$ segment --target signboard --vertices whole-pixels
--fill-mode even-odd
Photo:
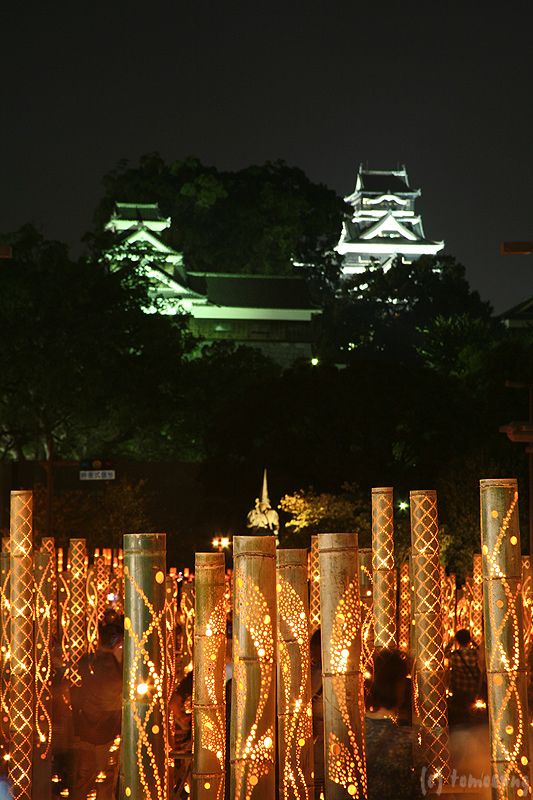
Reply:
[[[115,470],[108,469],[94,470],[80,470],[79,476],[80,480],[114,480],[116,476]]]

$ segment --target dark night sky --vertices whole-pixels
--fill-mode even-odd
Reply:
[[[118,160],[158,149],[168,160],[192,154],[224,170],[281,157],[344,194],[352,190],[358,161],[384,168],[405,161],[413,182],[424,189],[420,205],[428,237],[446,239],[447,249],[467,266],[470,282],[500,311],[533,293],[533,257],[499,257],[499,240],[533,238],[532,61],[530,2],[490,5],[476,0],[469,2],[359,2],[299,0],[232,2],[209,0],[72,2],[4,3],[0,15],[1,124],[0,129],[0,230],[10,230],[31,219],[48,234],[75,244],[88,228],[101,191],[100,179]]]

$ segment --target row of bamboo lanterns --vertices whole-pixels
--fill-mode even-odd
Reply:
[[[325,745],[325,799],[366,797],[364,723],[365,620],[373,619],[367,630],[374,647],[399,647],[414,652],[414,717],[417,733],[417,758],[433,781],[447,782],[450,772],[444,674],[444,646],[452,610],[442,586],[450,576],[440,574],[436,493],[431,491],[411,491],[411,560],[400,569],[398,624],[395,604],[397,593],[393,548],[392,489],[377,489],[372,492],[372,549],[370,561],[358,549],[357,534],[320,534],[313,541],[309,579],[306,550],[276,550],[275,537],[247,536],[234,538],[233,609],[233,669],[230,738],[230,797],[240,800],[276,797],[276,760],[280,798],[311,798],[314,785],[309,640],[313,627],[321,626]],[[92,585],[86,579],[87,556],[81,539],[71,547],[68,596],[53,609],[54,559],[50,540],[33,554],[31,492],[12,493],[10,547],[1,557],[1,635],[4,649],[0,685],[8,675],[7,698],[2,696],[2,722],[9,725],[8,772],[15,800],[44,797],[40,762],[50,763],[43,747],[50,744],[49,649],[54,615],[69,628],[69,679],[78,681],[77,664],[90,628],[79,609],[82,595],[98,604],[98,568]],[[136,800],[167,800],[171,788],[167,702],[179,677],[176,667],[176,575],[167,575],[165,534],[126,534],[123,567],[125,627],[121,797]],[[481,557],[474,566],[474,586],[471,608],[474,620],[482,597],[486,655],[494,797],[523,797],[529,783],[527,675],[523,629],[524,584],[519,532],[516,482],[511,480],[481,481]],[[189,650],[181,661],[182,669],[194,664],[192,793],[195,798],[223,798],[226,773],[225,653],[228,594],[223,553],[196,555],[194,605],[191,590],[181,592],[181,610],[188,602],[190,613],[181,617],[181,626],[188,630]],[[365,598],[373,596],[372,612]]]

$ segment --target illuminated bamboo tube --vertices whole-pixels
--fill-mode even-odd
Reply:
[[[93,565],[95,572],[97,599],[97,607],[96,611],[97,615],[97,621],[101,622],[104,616],[104,612],[108,606],[108,589],[110,580],[109,579],[109,568],[106,564],[104,556],[95,556],[94,565]]]
[[[292,800],[296,798],[307,800],[313,796],[313,743],[309,633],[309,611],[306,549],[277,549],[277,599],[278,689],[277,693],[279,780],[279,800]]]
[[[51,594],[51,630],[53,641],[58,637],[58,592],[57,569],[57,560],[55,542],[54,537],[43,537],[41,541],[41,551],[50,553],[51,558],[50,573],[52,585]]]
[[[374,642],[375,649],[395,648],[397,639],[396,630],[396,581],[394,557],[394,551],[393,488],[372,488],[372,545],[373,591]]]
[[[418,728],[419,760],[427,769],[429,776],[445,783],[449,780],[449,742],[447,722],[447,713],[440,574],[437,499],[436,491],[410,491],[412,576],[414,592],[414,638],[416,689],[416,706]]]
[[[125,534],[124,540],[125,620],[123,703],[121,761],[121,797],[136,800],[168,800],[169,791],[168,774],[168,741],[167,722],[165,609],[166,534]]]
[[[451,643],[454,638],[456,630],[455,618],[456,598],[456,582],[455,575],[447,575],[443,566],[441,564],[441,590],[442,604],[443,626],[443,644],[445,648]]]
[[[409,575],[409,561],[404,561],[400,567],[400,581],[399,598],[398,621],[398,645],[400,650],[405,653],[409,653],[410,649],[411,629],[411,591]]]
[[[321,585],[322,657],[325,757],[325,795],[328,800],[340,800],[349,797],[362,798],[366,797],[366,770],[364,740],[364,688],[361,667],[361,622],[358,574],[358,534],[334,534],[319,534]]]
[[[491,760],[493,783],[492,796],[500,800],[525,796],[529,793],[529,727],[527,699],[527,677],[522,628],[521,567],[517,482],[513,479],[481,480],[481,525],[483,596],[485,627],[485,648],[488,688],[489,723],[491,746]]]
[[[362,663],[363,673],[366,680],[371,680],[373,671],[374,637],[373,596],[372,549],[369,548],[362,548],[358,550],[359,568],[359,590],[361,601],[361,629],[362,651]]]
[[[11,668],[10,639],[10,555],[8,550],[0,552],[0,647],[1,657],[0,666],[1,670],[0,677],[0,691],[1,713],[0,721],[1,743],[4,755],[9,752],[9,692]]]
[[[320,572],[318,546],[318,539],[317,535],[312,535],[311,539],[310,562],[309,588],[310,602],[310,630],[311,636],[320,626]]]
[[[10,591],[11,622],[10,629],[11,673],[9,696],[10,718],[10,755],[8,774],[14,800],[31,800],[32,778],[34,699],[34,674],[33,654],[34,650],[33,569],[32,491],[16,491],[11,493],[10,550],[10,568],[11,572]]]
[[[180,620],[182,627],[183,636],[182,657],[182,663],[181,667],[182,675],[185,675],[192,671],[193,665],[194,631],[195,586],[193,582],[188,582],[181,585],[180,604]]]
[[[177,612],[177,579],[175,575],[167,575],[165,581],[165,626],[166,648],[166,662],[167,666],[165,679],[167,684],[166,692],[168,704],[168,735],[169,749],[173,749],[174,745],[174,740],[175,722],[170,701],[174,694],[177,684],[177,659],[176,636]]]
[[[86,598],[86,630],[87,652],[91,655],[95,653],[98,646],[99,635],[98,622],[98,612],[97,579],[95,566],[93,565],[87,569]]]
[[[470,628],[471,636],[475,643],[479,645],[481,643],[483,631],[483,592],[482,571],[481,554],[474,554],[473,559],[472,592],[470,607]]]
[[[87,600],[86,596],[87,568],[86,564],[87,552],[85,539],[71,539],[69,543],[69,561],[70,567],[69,578],[68,623],[68,640],[69,662],[68,675],[71,685],[78,686],[81,682],[81,676],[79,670],[79,662],[87,651]]]
[[[194,737],[192,787],[192,800],[223,800],[225,787],[226,719],[225,687],[226,621],[225,576],[225,558],[223,553],[195,553],[195,618],[194,651],[193,725]]]
[[[532,626],[533,622],[532,615],[533,593],[533,570],[530,555],[522,556],[522,588],[524,631],[524,646],[526,661],[529,671],[529,657],[532,639]]]
[[[230,753],[231,763],[231,788],[230,797],[234,800],[274,800],[276,789],[275,760],[276,698],[276,646],[275,635],[276,607],[276,541],[274,536],[237,536],[233,538],[234,556],[233,672],[232,689]]]
[[[51,650],[53,639],[53,621],[52,617],[53,593],[54,558],[49,550],[40,549],[34,556],[35,613],[34,688],[35,703],[34,712],[34,731],[33,774],[32,781],[34,798],[44,798],[51,797],[52,735],[52,700],[51,689],[52,667]]]

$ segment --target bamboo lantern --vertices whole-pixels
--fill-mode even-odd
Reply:
[[[9,692],[11,668],[10,641],[10,556],[9,551],[2,550],[0,554],[0,647],[1,656],[0,665],[1,670],[0,677],[0,693],[1,709],[0,726],[2,747],[8,752],[9,736]]]
[[[435,490],[411,491],[410,495],[412,555],[412,576],[414,591],[415,640],[416,710],[418,718],[418,741],[420,762],[426,766],[430,777],[437,781],[447,782],[450,774],[449,767],[447,715],[440,575],[437,499]]]
[[[65,674],[68,674],[69,654],[69,621],[70,599],[70,576],[68,571],[63,571],[59,569],[59,561],[58,564],[58,614],[60,633],[62,661],[66,671]]]
[[[483,627],[483,590],[482,573],[481,554],[474,554],[473,559],[473,571],[471,587],[470,620],[470,628],[471,636],[475,643],[479,645],[482,641]]]
[[[226,624],[225,571],[225,558],[223,553],[196,553],[195,564],[195,622],[194,645],[193,727],[194,735],[192,787],[193,800],[223,800],[225,787],[226,720],[225,686]]]
[[[68,675],[71,685],[78,686],[81,682],[81,676],[79,670],[79,662],[87,651],[87,600],[86,595],[87,573],[87,552],[85,539],[71,539],[69,545],[70,581],[70,590],[68,606],[68,636],[69,664]]]
[[[443,643],[445,648],[453,641],[456,629],[455,622],[456,592],[456,582],[455,575],[447,575],[443,566],[441,564],[441,590],[442,604],[443,626]]]
[[[53,537],[43,537],[41,541],[41,551],[50,553],[51,561],[50,572],[52,585],[51,594],[51,629],[53,641],[58,636],[58,615],[57,600],[58,590],[57,571],[56,552],[55,541]]]
[[[44,543],[42,549],[34,554],[35,617],[34,684],[34,728],[33,777],[33,797],[46,798],[51,796],[52,723],[52,707],[51,684],[52,671],[51,652],[53,641],[53,621],[52,617],[54,584],[53,580],[55,560],[49,549],[44,550]]]
[[[189,673],[193,667],[194,626],[195,590],[194,582],[188,582],[181,585],[180,609],[180,614],[183,634],[182,669],[183,674]]]
[[[373,669],[374,639],[373,593],[372,550],[369,548],[362,548],[358,550],[359,566],[359,590],[361,601],[361,628],[362,650],[362,663],[363,673],[366,680],[371,680]]]
[[[400,578],[399,601],[398,617],[399,649],[405,653],[409,653],[410,649],[411,629],[411,590],[409,576],[409,565],[408,561],[404,561],[400,567]]]
[[[456,623],[457,629],[469,629],[471,620],[470,603],[471,590],[470,585],[470,578],[467,577],[461,590],[457,593],[456,616]]]
[[[167,702],[165,677],[166,665],[165,606],[166,534],[149,534],[125,534],[124,539],[125,618],[123,706],[122,729],[122,796],[134,800],[168,800],[169,791],[168,770]]]
[[[177,659],[176,636],[177,610],[177,580],[175,575],[168,574],[165,580],[165,628],[166,650],[166,681],[167,685],[166,692],[169,705],[168,722],[168,734],[169,748],[173,750],[174,744],[174,715],[171,709],[171,700],[174,694],[177,684]]]
[[[366,794],[366,772],[364,738],[364,688],[361,667],[361,623],[358,572],[358,546],[357,534],[318,534],[321,577],[322,665],[324,712],[325,763],[325,793],[328,800],[343,800],[347,797],[364,798]]]
[[[394,549],[393,492],[393,488],[372,488],[372,545],[373,591],[374,642],[375,649],[396,648],[396,589],[394,555]]]
[[[485,623],[485,649],[488,681],[489,719],[493,784],[492,796],[500,800],[525,796],[529,793],[529,735],[527,695],[527,676],[522,629],[521,565],[517,482],[513,479],[481,480],[481,525],[483,596]]]
[[[11,677],[9,696],[10,718],[10,756],[8,774],[14,800],[31,800],[32,777],[34,701],[33,682],[34,665],[33,559],[32,497],[32,491],[13,491],[11,495],[10,548],[10,568],[11,572],[10,593],[11,624],[10,629]]]
[[[108,598],[107,600],[109,581],[109,567],[106,565],[104,556],[95,556],[94,563],[94,567],[96,574],[97,608],[97,618],[98,622],[102,621],[105,611],[108,606]]]
[[[87,640],[87,652],[91,655],[95,653],[98,646],[99,635],[98,624],[98,603],[97,582],[96,569],[94,565],[87,570],[87,575],[86,604],[87,614],[86,618],[87,622],[86,632]]]
[[[533,578],[533,572],[530,555],[522,556],[522,588],[524,631],[524,646],[526,661],[529,671],[529,657],[531,648],[532,630]]]
[[[234,556],[233,676],[232,685],[231,730],[230,754],[231,758],[231,800],[274,800],[276,792],[275,758],[276,700],[276,649],[275,634],[276,606],[276,541],[274,536],[237,536],[233,538]]]
[[[307,800],[313,796],[313,741],[309,636],[309,619],[307,549],[277,550],[277,581],[278,705],[279,800],[292,800],[296,798]]]
[[[312,535],[311,539],[310,562],[309,588],[310,592],[310,630],[311,636],[320,626],[320,571],[318,547],[318,535]]]

